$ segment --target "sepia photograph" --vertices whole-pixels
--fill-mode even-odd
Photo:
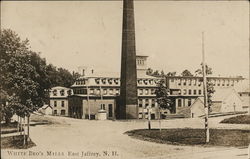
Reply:
[[[57,0],[31,1],[27,0],[19,1],[2,0],[0,4],[0,106],[1,135],[0,159],[250,159],[250,63],[250,2],[246,0],[112,0]]]

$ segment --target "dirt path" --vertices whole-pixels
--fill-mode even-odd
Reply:
[[[147,121],[132,121],[128,122],[120,121],[92,121],[58,117],[50,117],[60,124],[50,125],[39,125],[31,128],[31,139],[38,145],[28,150],[30,151],[39,152],[39,151],[44,154],[39,157],[43,158],[46,157],[46,159],[58,158],[62,159],[67,158],[73,159],[82,158],[86,159],[95,158],[116,158],[114,159],[123,158],[157,158],[182,159],[186,158],[199,159],[209,159],[224,158],[241,159],[246,158],[247,148],[241,149],[235,148],[215,147],[183,146],[160,144],[143,141],[135,139],[123,134],[126,131],[134,129],[142,129],[147,127]],[[163,128],[189,127],[194,128],[203,128],[203,120],[187,119],[177,119],[175,120],[169,120],[162,123]],[[218,124],[219,119],[214,118],[210,122],[211,127],[232,128],[232,126],[223,124],[223,125]],[[158,120],[151,123],[153,128],[158,128]],[[238,128],[247,129],[250,127],[246,125],[242,125]],[[54,152],[54,156],[48,156],[48,151],[51,155],[50,151]],[[32,156],[25,156],[25,158],[32,158]],[[84,157],[80,157],[83,151]],[[74,152],[76,156],[72,156],[73,152]],[[104,156],[105,154],[109,154],[109,156]]]

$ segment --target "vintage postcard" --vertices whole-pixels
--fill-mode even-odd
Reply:
[[[250,3],[246,0],[229,1],[225,0],[109,0],[101,0],[47,1],[1,1],[0,68],[1,142],[1,159],[250,159],[250,85],[249,81],[250,25]]]

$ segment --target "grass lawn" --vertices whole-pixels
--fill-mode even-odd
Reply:
[[[221,121],[221,123],[236,124],[250,124],[250,115],[241,115],[237,116],[225,119]]]
[[[17,136],[1,137],[1,148],[4,149],[20,149],[29,148],[37,145],[34,144],[36,143],[34,143],[31,141],[30,140],[27,146],[23,146],[23,135],[19,135]]]
[[[190,129],[187,128],[183,129],[162,129],[162,130],[161,134],[159,129],[155,129],[149,130],[145,129],[141,129],[129,131],[124,134],[134,137],[138,139],[160,143],[172,144],[179,145],[194,145],[215,146],[233,146],[231,147],[247,146],[250,142],[250,130],[243,130],[221,129],[210,129],[210,141],[207,145],[205,142],[205,130],[203,129]]]

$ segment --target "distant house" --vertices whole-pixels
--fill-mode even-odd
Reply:
[[[72,95],[72,93],[73,91],[69,88],[58,86],[56,87],[51,88],[50,93],[50,106],[52,107],[53,111],[52,115],[68,116],[68,96]]]
[[[38,112],[46,115],[52,115],[53,111],[52,112],[52,107],[48,105],[44,105],[44,106],[38,109]]]
[[[246,80],[244,80],[240,82],[239,81],[239,85],[238,83],[235,88],[243,102],[242,105],[243,110],[245,111],[249,111],[250,103],[250,87],[249,82],[250,82],[247,78]]]
[[[190,116],[188,117],[195,118],[199,117],[205,114],[204,103],[204,98],[202,97],[198,97],[193,103],[190,108]]]
[[[235,90],[236,89],[230,88],[219,88],[221,89],[217,89],[215,93],[213,94],[212,99],[213,104],[212,107],[212,112],[222,112],[220,113],[226,112],[243,111],[243,110],[242,106],[243,102],[239,95]]]
[[[238,93],[232,88],[218,88],[212,97],[212,105],[210,110],[211,112],[209,113],[224,113],[238,111],[244,111],[243,107],[242,106],[243,102]],[[192,104],[190,107],[190,109],[183,110],[180,112],[186,116],[186,117],[190,117],[194,118],[199,117],[205,115],[204,104],[204,98],[202,97],[198,97]],[[187,114],[190,112],[190,115]]]

